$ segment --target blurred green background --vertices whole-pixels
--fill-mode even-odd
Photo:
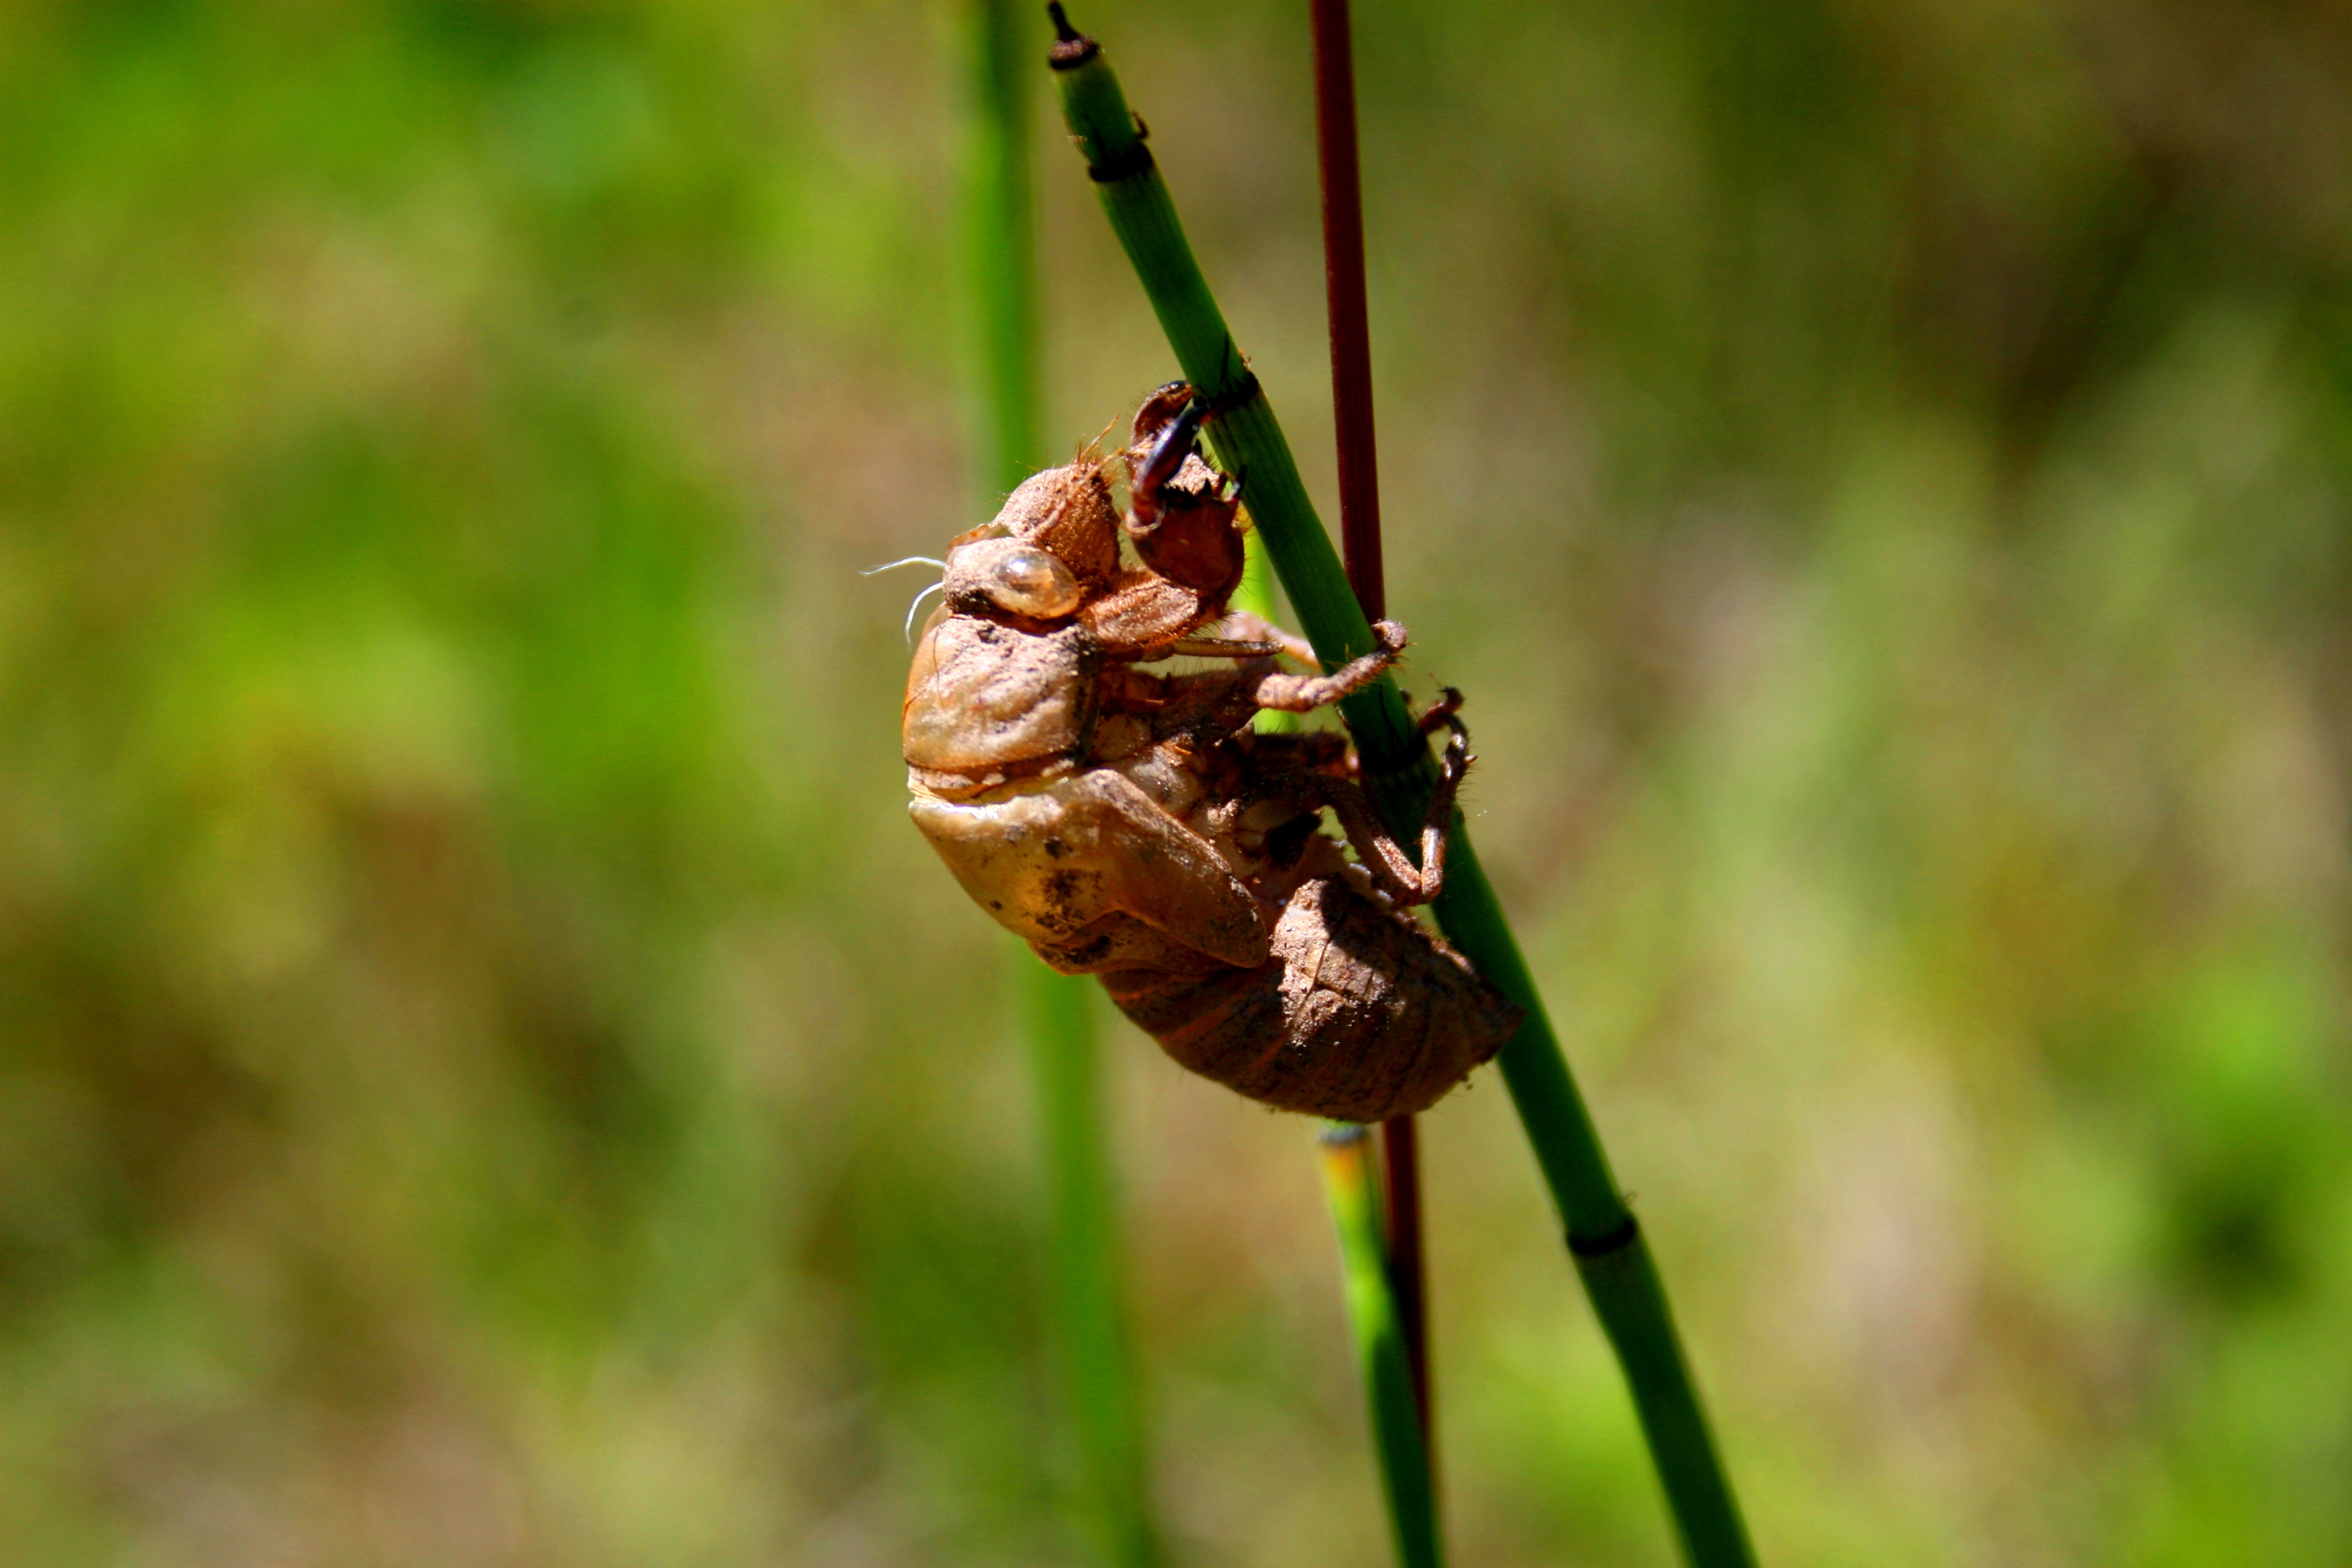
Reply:
[[[1005,947],[906,825],[895,729],[909,575],[855,575],[972,525],[955,212],[961,24],[952,5],[21,1],[0,11],[0,1540],[12,1564],[1016,1564],[1080,1562],[1038,1295],[1040,1209],[1024,1058],[1006,1035]],[[2352,458],[2352,16],[2319,0],[1719,0],[1531,7],[1361,0],[1358,31],[1392,607],[1416,632],[1416,685],[1462,684],[1484,761],[1468,807],[1667,1276],[1768,1563],[2340,1564],[2352,1558],[2352,1097],[2347,1047],[2347,510]],[[1387,1551],[1307,1128],[1188,1078],[1121,1025],[1110,1045],[1157,1497],[1183,1563],[1380,1563]],[[1669,1538],[1615,1372],[1580,1299],[1502,1092],[1484,1076],[1427,1119],[1442,1454],[1463,1563],[1664,1564]],[[1095,4],[1076,17],[1109,45],[1225,304],[1328,506],[1331,487],[1304,5]],[[1043,97],[1037,151],[1051,439],[1066,454],[1173,369]]]

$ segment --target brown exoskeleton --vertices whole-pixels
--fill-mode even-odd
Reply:
[[[1240,638],[1202,635],[1225,615],[1244,562],[1237,498],[1192,447],[1202,410],[1181,383],[1146,401],[1122,458],[1131,477],[1127,514],[1116,508],[1105,463],[1090,455],[1024,482],[992,522],[953,542],[944,566],[946,604],[926,626],[910,671],[902,730],[914,818],[968,892],[1059,971],[1098,973],[1117,1003],[1185,1066],[1282,1108],[1363,1121],[1424,1108],[1486,1058],[1517,1025],[1517,1012],[1404,910],[1435,894],[1443,878],[1444,824],[1468,758],[1452,693],[1423,722],[1454,731],[1416,870],[1355,784],[1346,739],[1335,733],[1255,735],[1249,723],[1261,707],[1306,712],[1375,680],[1405,647],[1402,627],[1381,622],[1378,650],[1325,677],[1284,673],[1276,658],[1305,647],[1252,617],[1231,617]],[[1232,661],[1202,674],[1157,674],[1138,667],[1177,654]],[[1333,806],[1360,864],[1316,830],[1323,806]],[[1122,536],[1141,563],[1121,566]]]

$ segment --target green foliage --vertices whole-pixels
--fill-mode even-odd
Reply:
[[[973,521],[957,437],[952,68],[933,9],[256,2],[13,7],[0,16],[0,1538],[27,1563],[1024,1563],[1077,1559],[1048,1519],[1035,1188],[997,942],[902,820],[895,731],[906,580],[854,576]],[[1432,675],[1471,693],[1473,824],[1665,1268],[1767,1562],[2333,1563],[2352,1544],[2346,999],[2347,468],[2352,403],[2339,21],[2322,10],[2154,7],[1523,6],[1369,5],[1358,23],[1392,602]],[[1304,1130],[1185,1079],[1130,1036],[1111,1055],[1171,1557],[1223,1565],[1370,1560],[1384,1542]],[[1664,1562],[1640,1441],[1567,1282],[1499,1089],[1481,1080],[1427,1119],[1449,1532],[1465,1563]],[[1303,14],[1228,5],[1103,14],[1227,308],[1328,500]],[[1044,181],[1048,456],[1078,445],[1173,368],[1085,191]]]

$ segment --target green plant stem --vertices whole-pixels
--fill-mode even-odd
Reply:
[[[1037,374],[1039,313],[1035,286],[1027,40],[1013,0],[971,0],[967,175],[967,266],[976,340],[973,412],[977,468],[990,510],[1034,470],[1039,457]]]
[[[1092,983],[1056,974],[1017,942],[1010,945],[1018,1029],[1027,1043],[1036,1088],[1040,1143],[1049,1214],[1047,1299],[1066,1407],[1074,1438],[1083,1510],[1089,1516],[1101,1561],[1111,1568],[1150,1568],[1160,1559],[1148,1500],[1142,1426],[1127,1332],[1114,1189],[1103,1126],[1100,1053]],[[975,468],[984,516],[1036,466],[1039,457],[1036,353],[1040,320],[1035,289],[1029,109],[1033,14],[1009,0],[972,0],[971,6],[968,264],[975,335]]]
[[[1145,1458],[1120,1277],[1118,1235],[1103,1120],[1101,1062],[1092,982],[1051,971],[1022,945],[1016,955],[1021,1024],[1033,1055],[1050,1198],[1049,1302],[1068,1410],[1076,1436],[1082,1489],[1102,1559],[1121,1568],[1147,1568],[1160,1558],[1144,1482]]]
[[[1745,1568],[1755,1560],[1644,1238],[1620,1191],[1508,924],[1458,814],[1453,822],[1444,890],[1433,910],[1449,939],[1527,1013],[1527,1021],[1496,1061],[1562,1222],[1580,1277],[1624,1373],[1687,1560],[1703,1568]],[[1243,477],[1244,500],[1305,632],[1328,669],[1371,649],[1371,637],[1269,405],[1226,328],[1116,78],[1097,46],[1065,26],[1051,56],[1066,121],[1113,228],[1132,264],[1185,374],[1217,412],[1206,433],[1222,467]],[[1421,821],[1435,776],[1434,763],[1393,681],[1384,679],[1340,704],[1363,761],[1365,780],[1391,828],[1408,833]]]
[[[1384,1222],[1367,1127],[1352,1123],[1325,1122],[1319,1134],[1322,1173],[1340,1249],[1348,1315],[1370,1397],[1371,1422],[1398,1560],[1404,1568],[1438,1568],[1443,1561],[1427,1451],[1384,1239]]]
[[[1370,1173],[1372,1156],[1361,1125],[1327,1121],[1318,1125],[1326,1192],[1339,1237],[1349,1321],[1366,1388],[1384,1499],[1402,1564],[1412,1565],[1442,1562],[1427,1411],[1412,1362],[1412,1343],[1386,1233],[1386,1211]],[[1276,612],[1261,539],[1250,539],[1244,579],[1231,601],[1234,608],[1274,621]],[[1298,729],[1297,715],[1268,709],[1255,715],[1256,728],[1269,732]],[[1401,1436],[1391,1429],[1401,1419],[1412,1430]]]

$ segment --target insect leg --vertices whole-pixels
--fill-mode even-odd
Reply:
[[[1130,426],[1129,447],[1139,446],[1160,435],[1195,395],[1193,387],[1187,382],[1177,380],[1166,384],[1156,389],[1139,409]]]
[[[1193,450],[1200,426],[1206,411],[1200,399],[1191,399],[1159,435],[1150,453],[1131,479],[1129,507],[1133,531],[1148,532],[1157,525],[1160,513],[1160,492],[1175,477]]]
[[[1245,659],[1266,658],[1290,651],[1284,644],[1271,639],[1249,640],[1213,637],[1179,638],[1169,650],[1171,654],[1187,657]]]
[[[1266,676],[1258,685],[1255,700],[1262,707],[1300,713],[1338,700],[1371,683],[1394,662],[1408,644],[1404,626],[1391,620],[1375,623],[1373,630],[1380,646],[1376,651],[1351,661],[1328,677],[1299,677],[1277,674]]]
[[[1317,663],[1312,645],[1303,637],[1277,626],[1262,617],[1247,612],[1233,612],[1223,623],[1228,633],[1237,639],[1269,644],[1286,657],[1311,668]]]
[[[1192,733],[1206,738],[1223,737],[1249,725],[1256,711],[1255,687],[1273,670],[1270,652],[1255,655],[1231,668],[1164,676],[1129,672],[1106,691],[1106,711],[1132,710],[1146,715],[1155,740]]]
[[[1438,897],[1443,889],[1448,830],[1459,786],[1472,762],[1466,731],[1449,709],[1439,725],[1454,731],[1440,761],[1439,774],[1421,831],[1421,862],[1418,868],[1381,819],[1367,792],[1355,781],[1268,756],[1263,773],[1280,776],[1274,795],[1310,809],[1329,805],[1362,866],[1383,893],[1401,907],[1425,903]]]
[[[1457,716],[1465,700],[1461,691],[1449,686],[1442,689],[1438,700],[1418,716],[1416,728],[1423,735],[1433,733],[1438,728],[1450,728],[1457,733],[1463,733],[1463,727]]]

